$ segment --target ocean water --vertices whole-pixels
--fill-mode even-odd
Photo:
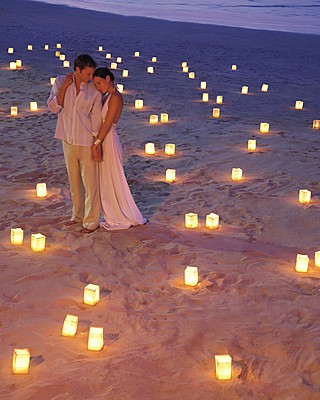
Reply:
[[[167,20],[231,26],[247,28],[292,32],[299,33],[320,34],[320,0],[154,0],[81,0],[44,0],[48,3],[112,13],[130,16],[141,16]]]

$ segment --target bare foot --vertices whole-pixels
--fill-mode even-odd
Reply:
[[[92,233],[98,229],[99,229],[99,227],[95,229],[92,230],[84,227],[79,231],[81,234],[88,234]]]
[[[66,222],[65,221],[65,226],[74,226],[72,225],[78,224],[78,222],[74,220],[70,220]]]

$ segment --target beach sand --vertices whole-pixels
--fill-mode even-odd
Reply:
[[[0,398],[21,399],[197,400],[204,399],[319,400],[320,384],[320,269],[314,264],[315,252],[320,250],[320,211],[319,158],[320,131],[312,129],[312,121],[320,118],[319,36],[269,32],[127,17],[17,0],[1,3],[0,52],[1,179],[0,183],[1,225],[0,339]],[[134,198],[149,223],[126,231],[110,232],[101,229],[88,236],[80,236],[79,226],[67,227],[63,223],[70,218],[71,203],[61,143],[54,139],[56,117],[47,110],[46,103],[50,90],[50,78],[70,72],[54,54],[57,42],[62,44],[61,52],[71,61],[80,53],[89,53],[102,65],[109,65],[106,52],[123,59],[115,73],[117,82],[123,84],[125,106],[118,133],[124,148],[125,170]],[[13,348],[29,348],[31,355],[30,374],[20,376],[11,374]],[[229,354],[233,359],[232,380],[220,381],[215,377],[215,354]],[[86,350],[89,326],[104,327],[104,349],[99,352]],[[65,314],[79,315],[78,334],[73,339],[60,336]],[[102,299],[94,306],[83,305],[83,288],[88,283],[99,284]],[[185,286],[183,278],[185,266],[198,266],[200,283],[195,287]],[[38,253],[30,250],[30,235],[38,232],[46,236],[46,250]],[[309,271],[301,274],[294,270],[297,253],[310,256]],[[199,213],[200,227],[193,229],[184,228],[184,213]],[[205,216],[211,212],[220,214],[220,229],[210,230],[205,227]],[[24,244],[16,247],[10,243],[10,228],[24,229]],[[149,115],[169,113],[169,124],[149,125]],[[297,201],[300,188],[312,191],[312,202],[304,205]],[[217,95],[224,95],[220,119],[211,118]],[[35,197],[35,184],[47,182],[48,194],[44,199]],[[233,167],[243,168],[244,179],[238,183],[230,180]],[[176,168],[177,180],[173,183],[164,182],[166,168]],[[147,157],[143,148],[146,142],[155,142],[157,154]],[[208,103],[201,102],[200,81],[207,81]],[[191,80],[181,68],[181,61],[186,61],[197,76]],[[164,156],[165,143],[176,144],[176,156]],[[257,139],[257,151],[248,153],[246,141],[251,138]],[[271,131],[265,135],[259,132],[259,122],[269,122]],[[9,62],[22,59],[23,67],[15,71],[9,70]],[[144,99],[145,109],[134,110],[134,100]],[[38,101],[39,111],[29,112],[29,101]],[[304,100],[304,110],[294,110],[295,100]],[[18,117],[10,117],[10,106],[18,106]],[[242,85],[250,86],[248,96],[240,93]],[[269,92],[263,93],[260,89],[263,83],[269,84]],[[121,78],[122,69],[129,69],[129,78]],[[155,66],[155,74],[147,74],[146,67]],[[7,54],[7,47],[14,47],[14,54]],[[237,64],[238,70],[231,71],[231,64]],[[140,58],[132,55],[140,50]],[[158,63],[150,63],[155,55]]]

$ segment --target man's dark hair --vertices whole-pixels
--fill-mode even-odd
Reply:
[[[81,54],[75,59],[74,64],[74,69],[75,71],[78,66],[80,70],[81,71],[87,67],[94,68],[94,70],[97,66],[97,64],[91,56],[86,54]]]

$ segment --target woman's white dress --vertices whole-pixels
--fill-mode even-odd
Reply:
[[[98,163],[101,208],[101,212],[104,220],[100,222],[100,226],[109,230],[115,230],[126,229],[132,226],[142,225],[146,222],[134,201],[123,170],[123,153],[121,144],[116,131],[116,124],[113,124],[102,144],[103,148],[103,161]],[[105,120],[108,109],[109,95],[102,109],[102,119]]]

